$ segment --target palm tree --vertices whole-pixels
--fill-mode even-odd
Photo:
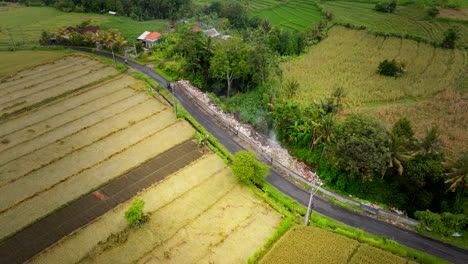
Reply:
[[[400,176],[402,175],[404,171],[403,162],[406,162],[414,158],[413,153],[409,151],[408,152],[406,148],[407,146],[407,142],[401,137],[396,136],[398,135],[392,134],[390,136],[390,143],[389,147],[390,153],[390,158],[387,167],[387,169],[394,168],[396,168]],[[384,172],[383,177],[385,174]]]
[[[453,192],[460,190],[463,192],[467,190],[468,184],[468,152],[463,152],[460,157],[456,160],[452,160],[444,164],[450,169],[445,175],[448,179],[444,182],[450,184],[449,190]]]
[[[417,145],[420,149],[419,153],[421,153],[425,155],[430,154],[435,154],[439,153],[442,149],[441,143],[440,143],[438,130],[436,126],[433,126],[433,127],[427,130],[425,135],[423,139],[420,140]]]

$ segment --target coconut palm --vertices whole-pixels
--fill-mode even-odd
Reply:
[[[417,146],[421,149],[418,153],[426,155],[429,154],[435,154],[439,153],[442,149],[442,147],[439,138],[439,134],[438,130],[436,126],[433,126],[433,127],[427,130],[426,131],[424,138],[420,140],[417,144]]]
[[[452,160],[444,164],[449,168],[448,172],[444,175],[448,178],[445,182],[450,184],[449,189],[450,191],[454,192],[458,190],[463,192],[467,190],[468,184],[468,152],[463,152],[460,157],[456,160]]]
[[[390,154],[390,158],[386,169],[395,168],[397,169],[399,175],[403,175],[404,169],[403,162],[409,161],[409,160],[413,159],[414,156],[412,152],[407,150],[406,148],[407,146],[407,142],[403,138],[398,136],[394,134],[390,134],[390,142],[389,146]]]

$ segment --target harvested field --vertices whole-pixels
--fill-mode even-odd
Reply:
[[[440,14],[437,16],[443,18],[455,19],[468,20],[468,8],[462,8],[458,10],[454,9],[450,9],[445,8],[441,9],[440,10]]]
[[[247,187],[241,185],[221,159],[213,154],[209,154],[141,193],[139,197],[146,201],[144,209],[151,219],[140,228],[128,228],[124,215],[131,201],[122,204],[106,214],[93,223],[75,232],[52,247],[33,258],[29,263],[122,263],[141,262],[186,263],[190,262],[225,263],[243,263],[255,253],[275,231],[282,217],[266,205]]]
[[[398,264],[415,263],[410,260],[406,259],[385,251],[332,232],[330,231],[310,226],[295,226],[280,238],[259,262],[260,263],[270,264],[277,263],[285,264],[328,263],[372,264],[377,263],[381,264],[394,263]]]
[[[107,182],[163,152],[192,138],[194,131],[186,122],[176,120],[171,109],[161,102],[136,89],[138,81],[129,76],[122,76],[82,90],[32,110],[9,118],[0,122],[0,189],[3,197],[0,201],[0,239],[19,230],[30,223],[50,213],[56,209]],[[12,77],[7,80],[20,85],[37,77],[36,71],[47,71],[46,76],[51,80],[55,80],[54,75],[61,74],[60,71],[49,71],[47,64]],[[66,64],[84,65],[88,68],[102,63],[82,56],[71,56],[56,61],[58,67],[67,68]],[[0,92],[5,92],[10,86],[2,86]],[[102,72],[97,71],[95,80],[102,79],[97,74]],[[79,86],[81,82],[75,80],[72,82]],[[11,93],[18,93],[19,91],[9,90]]]
[[[39,64],[46,63],[53,61],[57,59],[66,55],[66,54],[62,52],[42,51],[16,51],[12,52],[0,52],[0,82],[3,81],[2,77],[7,79],[7,75],[12,74],[18,71],[33,67]]]
[[[56,97],[69,91],[72,91],[104,78],[117,72],[114,68],[97,60],[88,57],[77,55],[72,55],[38,67],[22,71],[10,77],[2,79],[0,85],[1,104],[0,115],[11,113],[40,102],[49,98]]]

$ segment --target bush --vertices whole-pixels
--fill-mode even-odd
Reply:
[[[269,171],[269,167],[261,162],[257,161],[255,156],[253,153],[246,151],[238,151],[234,156],[234,161],[231,166],[234,173],[242,182],[247,183],[251,182],[257,185],[262,186],[264,181],[264,178],[268,175]]]
[[[385,60],[380,63],[378,67],[377,73],[387,76],[396,77],[401,76],[404,72],[404,64],[400,63],[393,59],[394,60],[388,61],[390,60]]]
[[[436,17],[436,16],[440,13],[438,8],[434,7],[432,7],[428,9],[427,12],[428,16],[430,16],[432,18]]]
[[[453,214],[446,212],[441,215],[436,213],[432,213],[431,211],[428,210],[424,211],[417,211],[415,214],[416,219],[421,220],[421,225],[426,226],[432,229],[432,231],[440,234],[444,236],[449,236],[455,232],[458,232],[464,229],[468,223],[468,217],[462,214]]]
[[[129,223],[133,225],[138,225],[147,220],[147,217],[143,214],[144,200],[140,199],[135,199],[132,204],[130,208],[125,212],[125,216]]]
[[[393,2],[385,2],[377,3],[373,9],[379,12],[388,13],[393,13],[396,9],[397,5],[396,1],[391,1]]]
[[[443,42],[442,40],[441,46],[445,48],[452,49],[454,49],[456,44],[456,42],[460,37],[459,27],[451,27],[445,32]]]

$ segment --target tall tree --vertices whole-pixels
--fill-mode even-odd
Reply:
[[[232,86],[234,80],[242,76],[245,72],[247,65],[248,57],[247,59],[248,52],[246,44],[243,41],[236,37],[232,37],[227,40],[221,40],[216,43],[216,47],[214,51],[213,56],[210,61],[210,72],[214,78],[224,79],[227,83],[227,94],[228,98],[231,94],[231,90]]]

